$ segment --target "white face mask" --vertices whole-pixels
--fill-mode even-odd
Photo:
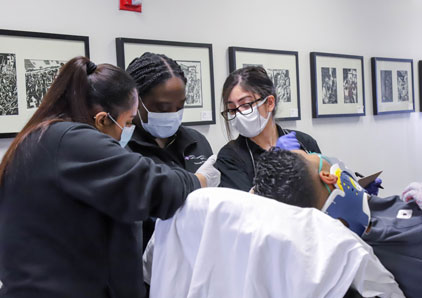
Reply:
[[[124,148],[130,140],[132,136],[135,129],[135,125],[127,126],[124,127],[120,126],[118,122],[109,114],[108,115],[108,116],[118,127],[122,129],[121,137],[120,138],[119,142],[121,146],[122,147]]]
[[[266,118],[260,115],[258,108],[265,103],[267,98],[260,103],[255,106],[250,114],[244,115],[239,112],[236,113],[236,117],[232,120],[231,119],[230,123],[234,129],[235,128],[239,133],[241,135],[248,138],[256,137],[258,135],[263,131],[268,122],[270,118],[270,113],[269,111]]]
[[[148,132],[153,136],[159,138],[167,138],[175,134],[179,128],[182,122],[184,108],[176,112],[170,112],[162,113],[150,112],[145,106],[142,100],[140,100],[144,108],[148,114],[148,122],[146,123],[143,122],[138,109],[138,115],[142,125],[144,129]]]

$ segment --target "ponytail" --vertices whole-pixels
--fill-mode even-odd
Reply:
[[[61,121],[66,121],[79,122],[91,125],[94,125],[94,108],[99,107],[116,117],[122,111],[129,108],[131,104],[131,95],[135,88],[135,83],[131,77],[121,69],[115,66],[108,64],[101,64],[97,66],[86,57],[77,57],[72,59],[61,68],[57,77],[52,84],[43,99],[39,107],[24,127],[15,138],[4,156],[0,165],[0,185],[1,185],[8,166],[13,159],[18,148],[31,133],[37,130],[41,130],[40,139],[51,124]]]

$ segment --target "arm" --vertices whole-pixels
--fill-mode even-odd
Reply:
[[[171,217],[177,208],[182,205],[187,195],[192,191],[200,187],[198,179],[192,174],[180,169],[171,169],[164,165],[157,165],[150,159],[135,153],[131,153],[120,147],[115,140],[93,129],[86,128],[86,126],[78,126],[69,130],[63,135],[58,147],[56,163],[57,173],[62,191],[72,198],[87,204],[115,219],[128,222],[142,220],[150,216],[158,217],[163,219]]]

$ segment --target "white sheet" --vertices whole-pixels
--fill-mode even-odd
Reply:
[[[343,296],[352,283],[364,297],[378,296],[383,297],[404,297],[393,277],[380,263],[373,253],[371,248],[339,222],[313,208],[299,208],[240,191],[221,188],[204,188],[191,193],[183,207],[169,220],[156,222],[150,297],[155,298],[192,298],[203,297],[224,298],[307,297],[311,298],[326,297],[338,298]]]

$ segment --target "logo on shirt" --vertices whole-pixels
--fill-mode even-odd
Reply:
[[[203,155],[196,156],[194,155],[189,155],[184,157],[186,161],[191,161],[196,165],[200,165],[204,163],[207,159],[207,157]]]

